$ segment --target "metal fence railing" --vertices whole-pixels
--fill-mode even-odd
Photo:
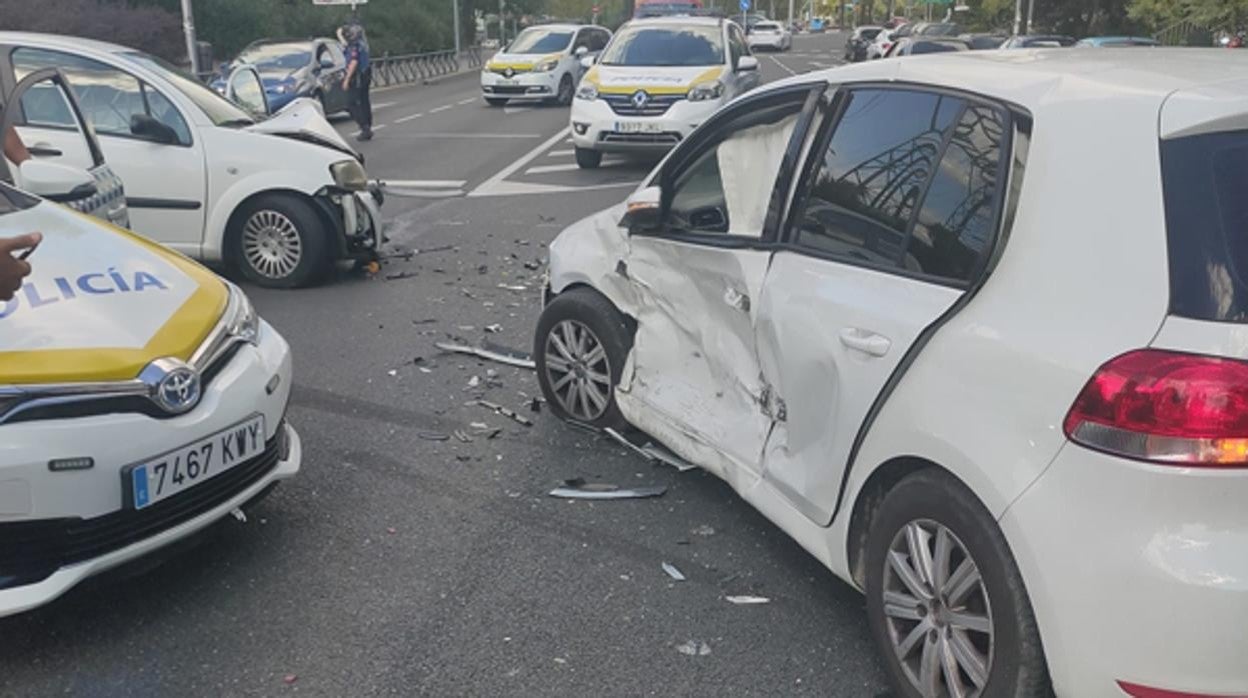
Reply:
[[[372,68],[373,75],[372,82],[374,86],[385,86],[423,81],[433,78],[458,72],[466,68],[470,69],[480,67],[483,62],[481,47],[476,46],[465,48],[458,57],[453,50],[392,56],[388,54],[374,58]]]
[[[1214,45],[1215,33],[1212,28],[1185,20],[1166,27],[1153,36],[1165,46],[1187,46],[1206,47]]]

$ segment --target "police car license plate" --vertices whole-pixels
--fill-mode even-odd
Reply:
[[[263,415],[256,415],[240,423],[196,442],[130,467],[128,474],[131,490],[133,508],[139,510],[179,494],[259,455],[265,448],[265,423]]]
[[[518,85],[519,81],[515,79],[505,79],[501,78],[497,80],[497,84],[507,86],[511,86]]]
[[[620,121],[615,123],[615,131],[621,133],[661,133],[663,130],[661,124],[653,122],[643,121]]]

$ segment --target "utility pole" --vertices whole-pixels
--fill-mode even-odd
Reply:
[[[794,0],[789,0],[788,13],[788,17],[787,28],[791,31],[794,23]]]
[[[1021,35],[1022,9],[1022,0],[1016,0],[1015,14],[1013,26],[1013,35]]]
[[[1035,0],[1028,0],[1028,8],[1026,24],[1026,32],[1029,34],[1033,32],[1032,25],[1033,27],[1033,20]]]
[[[181,0],[181,6],[183,18],[183,25],[186,43],[191,66],[192,73],[198,75],[200,72],[198,49],[193,17],[192,0]]]
[[[456,66],[458,67],[458,63],[461,55],[461,38],[460,21],[459,0],[452,0],[453,12],[454,45]]]
[[[504,38],[505,34],[504,11],[504,0],[499,0],[498,16],[499,30],[499,50],[502,51],[505,46],[505,42]]]

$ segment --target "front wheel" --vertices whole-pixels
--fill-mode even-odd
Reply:
[[[595,169],[600,166],[602,159],[602,153],[599,151],[577,147],[575,150],[575,159],[578,166],[583,169]]]
[[[573,100],[575,89],[574,83],[571,75],[564,75],[561,80],[559,85],[557,94],[554,101],[558,106],[567,106],[571,104]]]
[[[258,285],[273,288],[296,288],[316,282],[327,274],[332,265],[330,234],[309,202],[290,194],[265,194],[254,199],[236,214],[234,227],[229,234],[229,259],[247,279]]]
[[[945,696],[1008,696],[1012,698],[1038,698],[1051,695],[1047,669],[1036,623],[1021,575],[1001,531],[987,509],[962,483],[936,468],[915,473],[901,481],[885,497],[872,524],[865,551],[867,568],[866,590],[868,618],[873,635],[897,694],[909,698],[937,698]]]
[[[617,407],[615,394],[631,344],[631,334],[623,316],[605,297],[587,288],[577,288],[558,295],[544,310],[539,320],[535,337],[534,354],[540,387],[552,411],[560,418],[598,427],[622,428],[627,425]]]

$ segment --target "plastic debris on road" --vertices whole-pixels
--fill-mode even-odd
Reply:
[[[428,441],[435,441],[440,442],[449,440],[450,436],[444,433],[432,432],[418,432],[417,434],[418,438]]]
[[[685,575],[673,565],[667,562],[662,562],[662,568],[665,573],[675,581],[679,582],[683,582],[687,580]]]
[[[634,443],[612,428],[608,427],[602,431],[621,445],[651,462],[660,462],[675,468],[682,473],[698,467],[681,459],[663,448],[650,443],[640,446]]]
[[[566,481],[564,485],[549,492],[549,496],[558,498],[571,499],[602,500],[632,499],[647,498],[662,496],[666,491],[666,487],[657,485],[623,488],[613,484],[603,483],[588,483],[578,478]]]
[[[510,350],[500,347],[479,347],[449,342],[436,342],[433,346],[444,352],[471,355],[479,358],[513,366],[532,370],[536,368],[536,364],[529,354],[520,351]]]
[[[247,517],[244,511],[240,508],[235,508],[230,512],[233,517],[234,518],[241,523],[247,523]]]
[[[484,400],[476,400],[473,404],[483,407],[492,411],[501,416],[506,417],[514,421],[527,427],[532,427],[534,423],[528,418],[500,405]]]
[[[689,641],[677,647],[677,649],[680,653],[691,656],[709,656],[712,652],[711,647],[706,642]]]
[[[753,605],[770,603],[771,599],[767,597],[748,595],[734,595],[724,597],[729,602],[738,605]]]

